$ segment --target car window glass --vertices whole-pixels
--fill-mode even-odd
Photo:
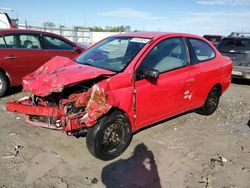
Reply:
[[[186,50],[184,43],[182,38],[174,38],[170,39],[167,39],[161,42],[154,47],[146,57],[143,61],[139,67],[137,73],[138,78],[139,80],[142,75],[143,77],[143,71],[150,69],[158,70],[161,73],[175,69],[186,66],[187,65]]]
[[[105,52],[109,57],[107,58],[111,59],[120,58],[124,56],[128,47],[129,41],[127,40],[114,40],[112,41],[106,45],[103,46],[98,49],[103,52]],[[115,51],[117,53],[110,53],[111,51]]]
[[[117,72],[119,72],[125,69],[136,55],[150,40],[150,39],[145,38],[123,37],[111,37],[104,40],[88,50],[77,58],[76,61],[77,62],[81,64],[90,65],[96,67],[105,69]]]
[[[199,39],[189,39],[190,42],[193,50],[194,50],[196,57],[199,61],[204,61],[209,60],[215,57],[215,53],[211,46],[206,42]]]
[[[6,48],[6,47],[3,37],[0,37],[0,48]]]
[[[41,49],[40,44],[37,38],[38,37],[36,37],[32,35],[31,35],[22,34],[18,36],[20,41],[20,48],[29,49]]]
[[[43,38],[46,46],[48,48],[46,49],[62,50],[73,50],[73,46],[62,40],[55,37],[48,36],[44,36]]]
[[[14,40],[14,35],[7,35],[9,36],[4,36],[5,41],[7,46],[7,48],[17,48],[18,47],[17,40]]]

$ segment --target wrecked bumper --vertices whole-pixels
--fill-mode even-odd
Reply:
[[[110,110],[111,106],[107,101],[107,97],[101,89],[96,85],[95,85],[86,92],[74,94],[70,95],[68,99],[62,99],[56,104],[52,104],[44,98],[38,97],[34,100],[34,95],[31,97],[17,101],[11,102],[6,102],[6,109],[11,112],[21,113],[26,115],[26,122],[32,125],[37,126],[58,130],[62,130],[70,135],[74,132],[93,126],[100,117],[105,114]]]

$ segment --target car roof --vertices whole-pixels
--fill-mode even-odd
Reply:
[[[165,32],[132,32],[128,33],[125,33],[117,34],[110,37],[120,37],[118,36],[125,37],[131,37],[146,38],[155,39],[167,36],[170,37],[178,36],[183,37],[189,37],[198,38],[202,39],[203,38],[197,35],[190,34],[184,33]]]
[[[78,47],[82,47],[80,46],[76,43],[60,35],[54,33],[42,31],[35,30],[23,29],[0,29],[0,35],[8,34],[19,33],[26,33],[39,34],[43,34],[55,36],[60,38],[64,40],[65,40],[73,45],[77,45]]]
[[[47,34],[59,36],[59,35],[53,33],[42,31],[35,30],[21,29],[1,29],[0,32],[0,34],[4,34],[15,33],[32,33],[43,34]]]

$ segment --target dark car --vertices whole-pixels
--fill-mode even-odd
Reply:
[[[79,45],[72,42],[58,35],[51,33],[38,31],[28,30],[23,30],[9,29],[7,30],[0,30],[0,96],[3,96],[8,88],[8,87],[21,85],[22,79],[24,76],[34,71],[43,64],[52,58],[56,56],[64,56],[73,59],[80,53],[85,49]]]
[[[235,79],[236,78],[250,79],[250,33],[232,33],[232,34],[222,40],[220,44],[219,44],[217,48],[221,53],[222,55],[230,57],[233,62],[233,68],[232,75]]]
[[[57,57],[49,61],[34,72],[23,78],[23,89],[33,95],[14,102],[8,102],[6,107],[8,111],[26,114],[26,121],[33,125],[64,131],[68,135],[74,135],[78,137],[87,133],[86,142],[90,153],[101,160],[109,160],[118,156],[128,147],[133,133],[147,126],[190,110],[197,109],[198,114],[210,115],[216,110],[220,97],[230,85],[231,79],[232,63],[230,58],[222,56],[213,45],[209,43],[203,38],[195,35],[175,33],[129,33],[112,36],[107,38],[89,48],[74,60],[63,57]]]
[[[204,35],[203,37],[207,39],[209,41],[216,47],[217,47],[217,46],[221,41],[223,38],[223,36],[219,35]]]

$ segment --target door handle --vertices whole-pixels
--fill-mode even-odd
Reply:
[[[4,59],[8,59],[13,60],[17,58],[14,56],[5,56]]]

